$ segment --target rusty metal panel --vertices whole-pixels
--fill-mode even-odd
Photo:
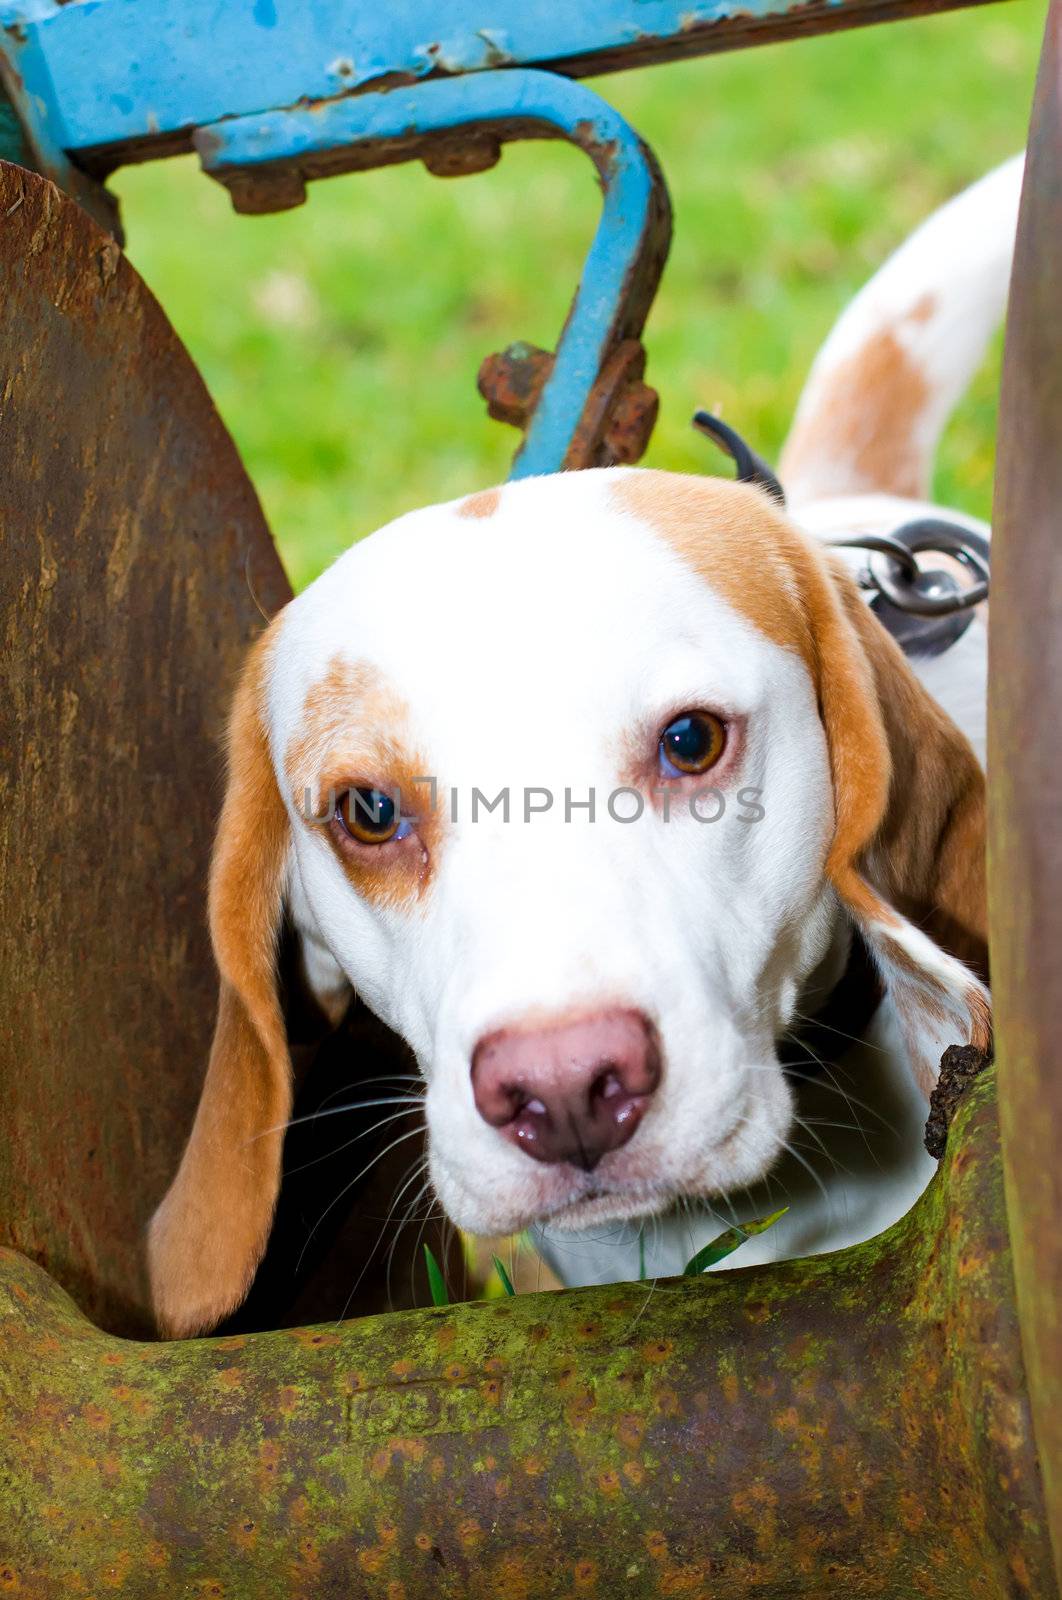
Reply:
[[[989,786],[989,876],[993,989],[997,1024],[1001,1113],[1011,1234],[1032,1407],[1059,1572],[1062,1577],[1062,759],[1059,752],[1062,698],[1062,4],[1055,0],[1050,10],[1036,92],[1011,289],[1001,405],[993,547],[994,571],[990,649]]]
[[[102,1327],[127,1330],[144,1324],[140,1232],[173,1171],[195,1105],[212,1029],[217,987],[202,911],[206,866],[220,793],[220,737],[233,676],[245,646],[290,593],[253,490],[199,377],[159,308],[112,241],[46,180],[0,163],[0,424],[0,785],[0,1237],[46,1267]]]
[[[0,1251],[0,1485],[0,1588],[46,1600],[118,1591],[132,1600],[195,1594],[250,1600],[337,1595],[365,1600],[612,1600],[616,1597],[929,1600],[1051,1600],[1055,1593],[1025,1392],[1005,1224],[993,1084],[986,1073],[961,1106],[942,1169],[912,1213],[880,1238],[835,1255],[712,1276],[516,1298],[317,1327],[162,1345],[110,1340],[88,1325],[51,1281],[22,1258]]]

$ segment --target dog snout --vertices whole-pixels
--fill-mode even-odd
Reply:
[[[475,1103],[483,1119],[536,1160],[551,1164],[568,1163],[591,1171],[606,1154],[626,1144],[634,1134],[661,1080],[661,1060],[655,1030],[641,1011],[612,1008],[572,1021],[528,1029],[503,1028],[481,1039],[472,1055],[472,1081]]]

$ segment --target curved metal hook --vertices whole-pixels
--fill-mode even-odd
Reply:
[[[786,502],[784,490],[770,467],[758,456],[738,433],[711,413],[702,410],[696,412],[692,420],[694,427],[714,441],[737,465],[737,481],[751,483],[763,489],[783,507]]]

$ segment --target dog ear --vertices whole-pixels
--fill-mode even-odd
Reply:
[[[969,742],[917,679],[903,653],[867,607],[842,561],[813,559],[804,597],[816,653],[820,713],[827,736],[835,797],[835,831],[826,866],[827,875],[870,948],[895,1007],[915,1074],[927,1096],[936,1082],[941,1055],[950,1044],[970,1043],[987,1052],[991,1046],[990,1002],[981,977],[987,977],[987,921],[985,875],[985,779]]]
[[[228,781],[209,877],[209,925],[220,976],[218,1016],[206,1077],[191,1133],[176,1175],[149,1228],[148,1259],[153,1304],[160,1331],[169,1336],[188,1336],[212,1327],[243,1300],[267,1242],[279,1188],[284,1129],[291,1112],[291,1066],[278,990],[276,962],[290,830],[271,760],[264,720],[264,693],[271,629],[253,646],[239,681],[229,725]]]

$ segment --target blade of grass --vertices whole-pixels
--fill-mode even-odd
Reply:
[[[640,1228],[639,1235],[639,1270],[638,1281],[642,1282],[646,1281],[646,1260],[645,1237],[644,1225]]]
[[[788,1205],[764,1218],[754,1219],[727,1229],[699,1250],[683,1268],[683,1276],[694,1276],[699,1275],[735,1251],[751,1237],[765,1232],[777,1222],[788,1210]]]
[[[493,1255],[492,1259],[495,1270],[506,1296],[515,1296],[516,1292],[508,1273],[504,1265],[497,1255]]]
[[[450,1302],[448,1292],[443,1273],[430,1247],[425,1242],[423,1246],[430,1292],[433,1305],[438,1306],[448,1306]]]

